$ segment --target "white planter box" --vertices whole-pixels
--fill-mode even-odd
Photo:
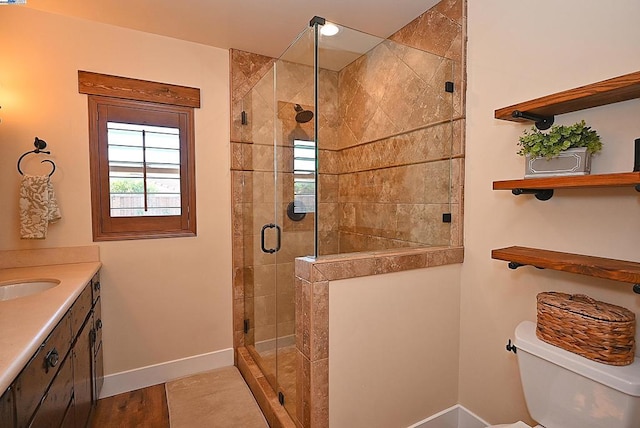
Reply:
[[[526,155],[525,173],[524,178],[533,178],[555,176],[565,176],[586,175],[590,174],[591,162],[591,155],[586,148],[574,148],[561,152],[558,156],[548,159],[543,157],[531,158],[530,155]]]

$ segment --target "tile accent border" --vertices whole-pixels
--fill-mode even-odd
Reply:
[[[317,258],[305,257],[297,258],[295,264],[296,277],[309,282],[329,281],[410,270],[451,264],[462,263],[464,258],[464,249],[461,245],[452,247],[423,247],[332,255],[328,256],[321,256]]]
[[[329,301],[330,281],[453,264],[462,263],[464,259],[464,247],[426,247],[386,251],[335,255],[316,258],[305,257],[296,259],[295,264],[296,281],[295,286],[297,374],[296,413],[300,425],[304,427],[323,428],[329,427]]]

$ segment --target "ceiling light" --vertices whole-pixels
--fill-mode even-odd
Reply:
[[[338,33],[339,32],[339,28],[334,24],[327,22],[326,24],[321,27],[320,31],[322,35],[327,36],[332,36]]]

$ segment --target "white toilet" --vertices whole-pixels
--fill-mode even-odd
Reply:
[[[517,326],[515,334],[519,369],[526,402],[531,417],[539,423],[538,427],[554,428],[640,428],[640,359],[636,358],[633,364],[625,366],[612,366],[592,361],[549,344],[538,339],[535,333],[535,323],[524,321]],[[523,428],[529,426],[521,422],[513,424],[496,425],[492,427],[504,427]]]

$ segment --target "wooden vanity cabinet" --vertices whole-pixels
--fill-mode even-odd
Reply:
[[[98,398],[103,378],[101,335],[102,324],[100,312],[99,278],[97,273],[71,307],[8,389],[0,398],[0,428],[84,428],[89,426],[91,411]]]

